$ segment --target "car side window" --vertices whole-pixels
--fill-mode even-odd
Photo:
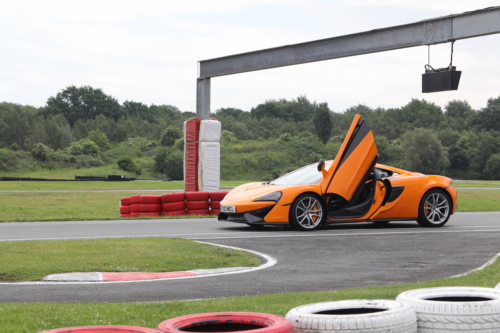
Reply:
[[[378,176],[379,179],[386,178],[398,175],[398,173],[390,171],[390,170],[378,168],[375,168],[375,172],[377,172]]]

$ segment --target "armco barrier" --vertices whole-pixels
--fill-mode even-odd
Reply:
[[[210,192],[197,191],[193,192],[180,192],[168,193],[161,195],[134,195],[130,197],[125,197],[120,200],[120,217],[134,217],[145,216],[149,217],[168,216],[197,215],[218,215],[220,211],[220,203],[229,191],[216,191]]]

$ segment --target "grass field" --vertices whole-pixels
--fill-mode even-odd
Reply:
[[[0,242],[0,282],[37,281],[50,274],[72,272],[162,272],[229,267],[258,266],[260,262],[257,256],[248,252],[219,247],[183,239],[153,238],[124,238],[117,239],[73,240],[43,241]]]
[[[161,321],[178,316],[197,313],[227,311],[246,311],[271,313],[283,316],[292,308],[300,305],[318,302],[351,299],[394,299],[399,293],[411,289],[441,286],[470,286],[493,287],[500,281],[500,260],[482,270],[474,272],[464,277],[450,278],[410,284],[316,292],[290,293],[216,299],[210,300],[143,303],[71,303],[67,304],[43,303],[20,304],[14,303],[0,303],[0,325],[3,333],[33,333],[53,328],[57,328],[88,325],[128,325],[155,328]]]
[[[126,197],[137,194],[150,194],[157,195],[163,193],[155,191],[143,191],[125,190],[118,192],[22,192],[17,192],[24,184],[11,184],[20,182],[0,182],[4,187],[11,186],[12,189],[6,192],[0,192],[0,222],[60,221],[108,220],[119,219],[119,201],[122,197]],[[500,211],[500,190],[489,189],[481,190],[470,190],[458,188],[459,198],[458,212],[491,211]],[[87,188],[81,191],[94,190],[98,187],[103,186],[100,182],[91,182],[95,184],[84,184]],[[62,190],[68,190],[77,188],[76,186],[64,185],[65,183],[55,183]],[[25,182],[30,184],[35,182]]]

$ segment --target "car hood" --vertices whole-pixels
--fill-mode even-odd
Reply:
[[[281,191],[297,185],[269,185],[265,183],[259,182],[257,183],[250,183],[238,186],[232,190],[225,196],[224,201],[254,200],[266,194],[278,191]]]

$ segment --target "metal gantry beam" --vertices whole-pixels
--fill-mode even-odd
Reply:
[[[404,25],[396,26],[325,39],[267,49],[201,61],[199,63],[199,72],[197,84],[197,116],[207,120],[210,116],[210,78],[220,76],[293,65],[392,50],[411,47],[444,43],[462,39],[478,37],[491,34],[500,33],[500,5],[470,12],[435,18]]]

